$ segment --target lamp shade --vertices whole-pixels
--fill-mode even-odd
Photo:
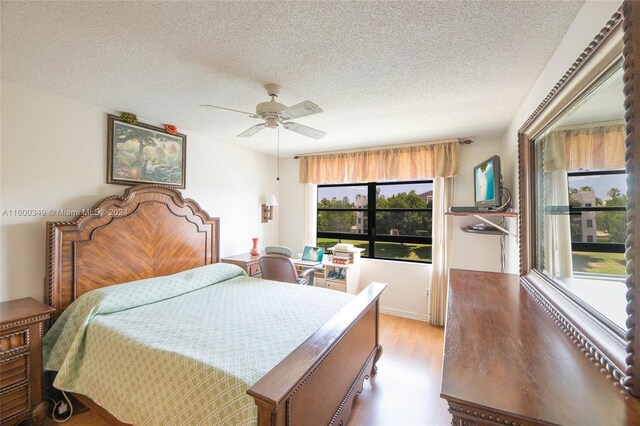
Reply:
[[[266,197],[266,200],[265,205],[270,206],[277,206],[278,204],[275,194],[270,194],[270,195]]]

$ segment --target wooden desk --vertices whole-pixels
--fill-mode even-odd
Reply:
[[[640,400],[631,396],[600,371],[600,367],[589,360],[520,284],[518,275],[459,270],[451,270],[450,276],[441,396],[448,401],[455,425],[547,425],[551,424],[572,425],[640,425]]]

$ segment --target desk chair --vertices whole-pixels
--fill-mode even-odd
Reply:
[[[314,276],[314,269],[312,268],[305,270],[298,276],[295,265],[292,259],[293,251],[287,247],[275,246],[267,246],[265,249],[265,254],[259,259],[259,263],[263,279],[294,283],[313,286]]]

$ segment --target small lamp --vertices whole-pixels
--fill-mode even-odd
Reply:
[[[262,205],[262,223],[267,223],[268,221],[273,219],[273,206],[278,206],[277,200],[275,194],[272,194],[266,197],[265,204]]]

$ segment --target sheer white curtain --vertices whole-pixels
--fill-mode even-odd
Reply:
[[[446,317],[446,310],[448,286],[448,278],[450,259],[450,246],[449,242],[451,230],[450,218],[445,215],[452,203],[453,193],[453,178],[436,177],[434,180],[434,187],[432,235],[432,263],[429,322],[434,325],[440,326],[444,326]]]
[[[304,188],[304,224],[303,237],[304,239],[303,244],[308,245],[315,246],[316,244],[317,209],[317,184],[303,184]]]
[[[552,132],[545,138],[543,147],[544,151],[544,183],[544,206],[549,206],[553,210],[568,210],[564,213],[549,214],[553,212],[542,212],[544,216],[544,267],[547,272],[559,278],[569,278],[573,276],[571,237],[571,224],[568,212],[569,205],[568,178],[566,167],[566,140],[567,134],[563,132]]]

